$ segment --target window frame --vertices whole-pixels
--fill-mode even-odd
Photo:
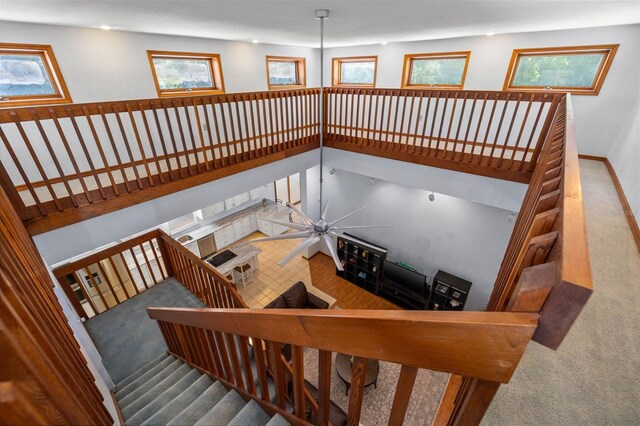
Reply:
[[[332,87],[350,87],[354,88],[359,87],[372,88],[376,87],[378,55],[369,55],[365,56],[336,57],[332,58]],[[347,62],[345,63],[354,62],[374,62],[374,68],[373,83],[341,83],[341,64]]]
[[[470,59],[471,51],[458,51],[456,52],[422,53],[412,54],[405,54],[404,57],[401,86],[402,89],[427,89],[436,88],[458,90],[463,90]],[[465,58],[465,63],[460,85],[440,84],[429,85],[423,84],[411,84],[411,77],[415,60],[427,60],[450,59],[461,59]]]
[[[0,54],[23,54],[36,55],[40,57],[50,82],[56,94],[9,96],[0,96],[0,108],[9,107],[58,104],[72,103],[72,99],[69,92],[56,59],[51,45],[12,43],[0,43]]]
[[[271,55],[266,55],[266,62],[267,82],[268,90],[278,90],[299,89],[306,88],[306,57],[275,56]],[[296,64],[297,84],[271,84],[270,79],[269,62],[293,62]]]
[[[597,96],[599,93],[610,68],[618,48],[620,44],[609,44],[605,45],[595,45],[575,46],[513,49],[511,59],[507,71],[502,91],[553,91],[570,92],[576,95],[588,95]],[[524,56],[552,56],[587,54],[591,53],[604,53],[604,58],[601,62],[590,87],[566,86],[545,87],[541,86],[513,86],[513,84],[520,60]]]
[[[212,53],[184,52],[169,51],[147,50],[148,58],[156,90],[159,97],[191,96],[225,94],[225,87],[221,59],[220,54]],[[180,89],[161,89],[153,60],[158,58],[179,60],[200,59],[205,59],[209,61],[211,73],[211,78],[214,83],[214,87],[198,88],[194,88],[190,90]]]

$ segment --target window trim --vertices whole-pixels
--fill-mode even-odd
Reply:
[[[225,87],[221,60],[220,54],[210,53],[186,52],[148,50],[146,50],[156,90],[159,97],[191,96],[225,94]],[[195,88],[190,90],[178,89],[161,89],[159,84],[158,79],[153,61],[154,58],[163,58],[179,60],[182,59],[206,59],[210,61],[211,76],[215,86],[206,88]]]
[[[71,103],[72,99],[70,95],[56,59],[51,45],[12,43],[0,43],[0,53],[29,54],[36,54],[41,57],[45,70],[56,93],[53,95],[28,95],[5,97],[1,98],[6,100],[0,100],[0,108],[22,106],[43,105]]]
[[[266,62],[267,82],[268,90],[285,90],[306,88],[306,57],[273,56],[271,55],[266,55]],[[272,84],[270,81],[270,76],[269,65],[270,61],[277,62],[296,62],[297,84]]]
[[[376,87],[378,55],[368,55],[366,56],[336,57],[332,58],[332,87],[363,87],[372,88]],[[374,62],[374,68],[373,83],[341,83],[341,64],[345,62]]]
[[[561,47],[531,48],[515,49],[514,48],[503,86],[503,91],[555,91],[570,92],[576,95],[598,95],[610,68],[618,48],[620,44],[569,46]],[[583,87],[569,86],[559,86],[546,88],[541,86],[513,86],[513,82],[522,56],[548,56],[574,54],[588,54],[591,53],[604,53],[605,57],[601,62],[591,86],[587,88]]]
[[[463,90],[470,59],[471,51],[458,51],[456,52],[422,53],[412,54],[405,54],[404,57],[401,86],[402,89],[427,89],[436,88],[458,90]],[[422,84],[411,84],[411,76],[413,69],[413,62],[416,60],[429,59],[427,60],[448,59],[465,59],[465,65],[463,71],[461,82],[459,85],[441,84],[428,85]]]

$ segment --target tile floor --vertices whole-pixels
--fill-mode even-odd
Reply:
[[[298,245],[304,240],[301,239],[289,240],[268,241],[253,244],[263,250],[258,256],[259,268],[254,274],[253,280],[245,286],[238,284],[238,290],[247,305],[252,308],[262,308],[283,293],[298,281],[303,281],[306,285],[308,290],[315,293],[331,305],[335,303],[335,299],[328,294],[318,294],[318,290],[312,288],[312,283],[309,262],[300,255],[292,260],[284,266],[279,266],[278,262],[285,257]],[[241,240],[244,241],[264,237],[262,233],[256,232]]]

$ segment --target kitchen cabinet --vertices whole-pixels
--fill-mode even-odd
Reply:
[[[250,217],[246,217],[233,223],[233,228],[236,240],[244,238],[252,233],[251,228],[251,221]]]
[[[251,232],[255,232],[259,230],[258,229],[257,216],[254,214],[252,214],[249,219],[250,219],[250,224]]]
[[[243,203],[247,202],[251,200],[251,197],[249,192],[245,192],[245,193],[240,194],[239,198],[240,196],[241,203]]]
[[[216,203],[213,205],[213,209],[216,214],[225,211],[225,202],[223,201],[219,201],[221,202]]]
[[[229,225],[215,232],[214,233],[214,237],[216,245],[217,250],[221,250],[221,249],[230,245],[237,241],[235,234],[233,225]]]
[[[265,235],[272,236],[279,235],[287,231],[289,227],[277,224],[270,222],[258,217],[257,220],[258,229]],[[274,217],[274,219],[282,221],[288,222],[288,214],[284,212],[284,214]]]
[[[257,188],[250,191],[250,197],[252,200],[261,198],[261,190],[258,188]]]

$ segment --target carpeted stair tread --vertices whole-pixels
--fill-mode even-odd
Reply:
[[[235,390],[231,390],[210,410],[195,423],[196,426],[207,426],[212,424],[221,425],[227,425],[242,409],[246,403],[242,398]]]
[[[243,426],[247,425],[258,426],[265,426],[269,422],[271,418],[256,401],[250,400],[240,411],[228,424],[227,426]]]
[[[194,423],[212,407],[220,399],[225,395],[227,391],[219,382],[215,382],[206,375],[201,375],[192,385],[146,420],[141,424],[150,426],[175,424],[179,426]],[[191,412],[201,413],[193,419],[187,415]],[[202,397],[202,403],[194,405],[190,410],[189,407]],[[218,398],[216,392],[221,393]],[[202,411],[197,411],[199,407]]]
[[[119,402],[129,394],[145,384],[148,380],[152,378],[157,374],[162,371],[173,363],[177,360],[174,356],[169,356],[137,378],[115,393],[116,398]]]
[[[116,385],[115,390],[116,388],[116,393],[134,381],[168,357],[171,356],[166,352],[160,356],[152,361],[148,363],[139,369],[134,373],[121,381]]]
[[[194,424],[206,414],[221,400],[227,395],[228,391],[220,382],[216,382],[195,398],[187,407],[167,423],[167,426],[175,426],[190,425]]]
[[[147,380],[142,384],[122,398],[118,398],[121,409],[125,408],[159,383],[169,376],[184,364],[182,361],[175,359],[172,363],[156,374]]]
[[[197,370],[191,369],[186,364],[182,366],[166,379],[158,384],[149,392],[128,406],[122,413],[127,425],[139,425],[158,411],[192,385],[201,375]],[[151,401],[144,402],[148,394],[158,394]],[[140,401],[142,406],[133,411]],[[177,381],[173,381],[174,376],[179,375]],[[125,413],[128,409],[130,412]]]
[[[266,425],[267,426],[291,426],[291,424],[283,417],[280,414],[276,413]]]

